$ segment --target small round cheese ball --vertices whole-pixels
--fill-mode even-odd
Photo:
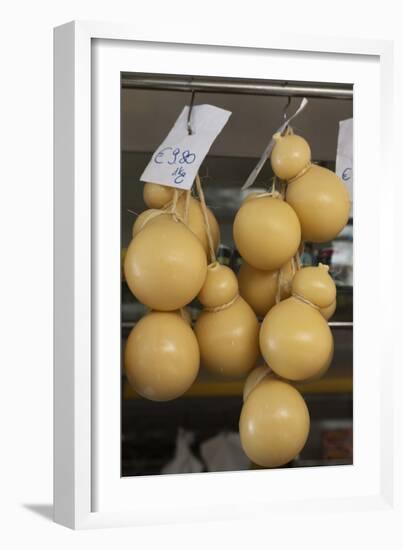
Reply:
[[[270,468],[285,465],[296,457],[304,446],[308,437],[310,425],[309,411],[301,394],[291,384],[266,376],[250,394],[243,405],[240,418],[239,427],[241,442],[244,451],[251,461],[260,466]]]
[[[140,302],[152,309],[159,311],[171,311],[182,308],[189,303],[198,295],[205,281],[207,270],[207,261],[205,252],[199,240],[186,225],[179,221],[175,221],[172,216],[158,216],[144,227],[131,242],[128,248],[124,263],[125,278],[130,289]]]
[[[125,372],[131,386],[142,396],[153,401],[168,401],[178,397],[188,390],[196,378],[199,370],[200,356],[197,340],[190,326],[175,312],[151,312],[141,319],[135,326],[130,333],[126,344],[124,356]]]
[[[238,294],[238,284],[237,279],[233,271],[228,267],[220,264],[216,261],[207,267],[207,276],[203,286],[198,296],[199,301],[207,308],[213,308],[221,306],[231,302]]]
[[[326,308],[332,304],[336,298],[336,287],[332,278],[329,274],[329,268],[327,265],[319,264],[319,266],[313,266],[305,267],[297,271],[292,281],[292,292],[306,299],[315,305],[320,308]]]
[[[168,203],[173,199],[174,191],[173,187],[166,186],[154,183],[145,183],[143,190],[143,199],[148,208],[156,209],[160,209]]]
[[[274,270],[278,269],[290,260],[295,254],[300,244],[301,236],[301,230],[299,221],[295,212],[288,204],[279,198],[270,196],[265,196],[258,198],[252,198],[242,204],[235,217],[233,228],[234,241],[241,256],[248,264],[257,269],[266,270]]]
[[[329,365],[333,357],[334,346],[332,333],[326,321],[318,310],[296,298],[291,297],[274,306],[267,314],[261,326],[260,333],[260,350],[265,361],[277,376],[290,380],[301,381],[315,376]]]
[[[273,136],[275,143],[271,155],[271,162],[272,168],[277,177],[283,180],[290,180],[296,176],[308,166],[311,160],[311,151],[308,142],[300,136],[293,134],[282,136],[278,133]]]

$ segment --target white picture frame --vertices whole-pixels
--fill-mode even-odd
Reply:
[[[55,521],[72,528],[81,528],[243,518],[278,514],[319,513],[343,510],[395,512],[396,480],[393,421],[398,412],[394,405],[394,369],[400,365],[393,332],[387,323],[371,323],[372,317],[386,318],[392,307],[388,290],[398,284],[395,270],[380,268],[394,256],[393,219],[396,189],[391,176],[380,194],[379,183],[382,168],[383,180],[390,164],[393,109],[393,42],[384,41],[271,34],[251,40],[235,37],[210,44],[179,42],[172,32],[158,37],[131,26],[105,23],[72,22],[55,29],[54,45],[55,119],[55,301],[54,440],[54,499]],[[119,182],[116,188],[101,183],[115,181],[120,167],[120,73],[129,71],[262,78],[278,78],[322,82],[348,82],[354,84],[354,165],[355,175],[354,206],[355,233],[354,248],[354,307],[354,465],[345,467],[285,469],[238,472],[120,478],[120,370],[120,334],[119,330],[120,298],[114,281],[120,278]],[[116,372],[105,366],[116,360]]]

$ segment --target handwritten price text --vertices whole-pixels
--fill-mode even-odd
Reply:
[[[165,164],[177,166],[175,170],[172,173],[174,183],[181,184],[186,176],[186,172],[184,166],[191,164],[196,160],[196,155],[187,149],[182,151],[179,147],[165,147],[156,153],[153,160],[157,164]]]

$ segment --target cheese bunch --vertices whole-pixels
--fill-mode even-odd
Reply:
[[[125,254],[123,268],[126,281],[133,295],[152,311],[138,322],[132,330],[126,343],[124,358],[124,364],[127,378],[132,387],[141,395],[151,400],[162,401],[174,399],[186,392],[196,378],[200,363],[200,352],[198,343],[186,313],[185,306],[195,299],[203,287],[207,274],[207,235],[200,203],[188,195],[179,193],[171,188],[155,184],[146,184],[144,188],[144,199],[149,209],[140,214],[133,226],[133,238]],[[219,245],[219,227],[210,211],[210,229],[215,247]]]
[[[278,178],[287,182],[286,201],[293,209],[298,217],[301,226],[302,240],[320,243],[332,240],[336,237],[347,223],[350,210],[350,201],[347,189],[340,178],[333,172],[323,167],[311,164],[311,153],[308,143],[300,136],[292,134],[286,135],[274,134],[275,143],[271,155],[271,164],[274,172]]]

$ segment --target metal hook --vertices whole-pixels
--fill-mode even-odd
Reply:
[[[290,106],[292,98],[290,97],[292,96],[288,96],[287,104],[286,105],[283,110],[283,117],[285,121],[287,118],[287,112]]]
[[[188,112],[187,121],[187,126],[188,134],[190,135],[194,134],[193,133],[191,125],[191,116],[193,108],[194,101],[195,95],[195,90],[192,90],[190,103]]]

